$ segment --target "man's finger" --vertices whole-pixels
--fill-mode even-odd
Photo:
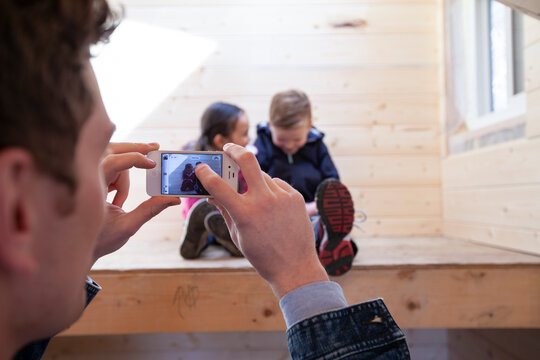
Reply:
[[[268,187],[274,192],[278,191],[282,191],[282,188],[276,184],[273,180],[268,174],[263,172],[263,177]]]
[[[286,182],[279,178],[273,178],[272,180],[274,184],[275,184],[285,191],[290,193],[291,192],[296,192],[296,190]]]
[[[109,143],[108,149],[111,154],[118,154],[132,152],[137,152],[145,155],[151,151],[158,150],[160,146],[158,143]]]
[[[239,199],[239,194],[206,164],[202,163],[197,165],[195,169],[196,175],[199,180],[207,191],[219,201],[223,205],[228,208],[233,209],[237,206]]]
[[[180,198],[172,197],[152,197],[145,201],[132,211],[124,215],[125,225],[129,231],[129,233],[134,233],[138,231],[140,227],[167,208],[171,206],[180,205]]]
[[[258,192],[259,191],[265,191],[262,189],[268,188],[263,177],[263,173],[261,170],[255,155],[239,145],[228,143],[223,148],[225,153],[233,159],[240,167],[243,176],[246,181],[249,190]]]
[[[112,202],[113,205],[120,207],[122,207],[128,196],[129,192],[130,181],[129,176],[129,171],[122,171],[115,182],[114,185],[115,190],[117,191]]]
[[[127,170],[133,167],[145,169],[151,169],[155,167],[156,163],[143,155],[139,153],[134,152],[130,153],[109,155],[103,160],[102,164],[102,168],[104,172],[107,185],[116,177],[118,173],[124,170]]]

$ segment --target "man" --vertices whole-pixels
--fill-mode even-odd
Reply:
[[[89,298],[85,278],[93,263],[100,257],[120,248],[139,227],[168,206],[179,204],[179,199],[154,197],[146,201],[129,214],[122,211],[129,185],[127,170],[132,167],[150,168],[156,165],[143,155],[159,146],[152,144],[108,144],[114,127],[107,117],[88,58],[89,45],[106,37],[115,25],[105,0],[8,1],[2,0],[0,4],[0,65],[1,112],[0,147],[0,359],[10,359],[27,343],[52,336],[78,320]],[[262,277],[269,283],[280,301],[288,327],[287,332],[292,358],[314,358],[408,358],[408,351],[403,335],[380,300],[348,307],[339,285],[330,282],[314,251],[313,232],[305,211],[303,197],[280,179],[272,179],[261,172],[254,156],[239,146],[229,145],[224,150],[240,165],[250,191],[240,196],[204,164],[196,168],[197,177],[214,197],[213,201],[222,211],[235,242]],[[111,204],[105,204],[105,189],[118,191]],[[35,354],[23,352],[20,357],[39,358],[39,351]],[[47,340],[29,348],[43,349]],[[94,287],[88,291],[93,295],[98,290]]]

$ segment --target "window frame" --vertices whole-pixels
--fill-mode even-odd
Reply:
[[[461,49],[465,55],[463,61],[456,61],[455,54],[460,52],[454,49],[453,62],[462,67],[452,72],[454,86],[459,87],[454,90],[454,98],[459,102],[455,105],[461,113],[462,121],[466,124],[469,131],[475,131],[523,116],[526,112],[526,96],[524,91],[514,94],[514,64],[515,52],[513,44],[513,30],[512,26],[513,18],[512,9],[507,7],[506,14],[506,34],[507,46],[510,50],[506,52],[508,68],[507,87],[508,98],[507,108],[500,110],[492,110],[492,91],[490,41],[490,26],[489,22],[490,6],[490,0],[458,0],[454,2],[453,16],[458,15],[459,19],[453,19],[451,27],[449,31],[455,48]],[[463,41],[461,45],[456,45],[456,41]],[[460,95],[455,92],[461,91],[464,95]]]

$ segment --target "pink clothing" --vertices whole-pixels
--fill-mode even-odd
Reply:
[[[181,202],[182,214],[185,220],[187,217],[187,213],[188,215],[189,209],[201,198],[194,198],[188,197],[190,198],[181,198]]]
[[[187,215],[190,209],[200,198],[193,198],[189,197],[191,198],[181,198],[182,216],[187,219]],[[242,194],[246,192],[247,190],[247,183],[244,178],[241,171],[240,171],[238,175],[239,180],[238,187],[238,192]]]

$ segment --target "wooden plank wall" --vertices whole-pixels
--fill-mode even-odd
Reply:
[[[267,121],[269,101],[275,92],[297,87],[307,92],[313,103],[315,125],[326,133],[326,142],[344,181],[354,194],[355,206],[366,211],[370,220],[354,236],[403,236],[440,234],[442,230],[440,185],[439,78],[439,15],[440,5],[438,0],[319,0],[277,1],[211,0],[199,1],[187,0],[151,1],[127,1],[126,14],[128,19],[174,29],[215,41],[218,49],[172,92],[155,111],[126,138],[131,141],[159,141],[165,149],[177,149],[196,136],[200,116],[207,105],[218,100],[233,102],[246,109],[252,125],[252,134],[257,123]],[[144,193],[144,174],[138,171],[132,180],[134,193]],[[165,216],[177,222],[181,214],[176,210],[168,210]],[[136,196],[126,207],[134,206],[141,198]]]
[[[525,64],[527,107],[527,134],[526,138],[495,146],[447,157],[442,161],[443,177],[443,199],[444,235],[468,239],[540,255],[540,101],[540,21],[525,15]]]

